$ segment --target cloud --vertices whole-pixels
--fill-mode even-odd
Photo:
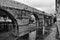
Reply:
[[[49,7],[54,5],[55,4],[53,0],[34,0],[36,1],[33,0],[29,2],[31,6],[43,7]]]
[[[51,13],[55,13],[55,0],[14,0],[22,3],[23,3],[32,7],[35,7],[36,9],[43,10],[46,12]]]
[[[44,12],[51,13],[55,13],[55,6],[51,6],[53,7],[38,7],[40,8],[36,7],[38,10],[46,11]]]
[[[44,6],[51,6],[55,4],[55,2],[54,4],[55,0],[14,0],[25,4],[32,6],[39,6],[37,7]]]

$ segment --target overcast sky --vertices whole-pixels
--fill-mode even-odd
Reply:
[[[22,3],[23,3],[32,7],[35,7],[36,9],[44,11],[48,13],[55,13],[55,0],[14,0]]]

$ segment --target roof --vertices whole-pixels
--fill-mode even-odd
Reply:
[[[41,14],[44,14],[40,12],[43,12],[32,7],[26,5],[19,2],[18,2],[11,0],[0,0],[0,5],[3,6],[10,7],[18,9],[24,9],[30,11],[34,12],[32,11],[37,12]]]
[[[24,5],[21,3],[13,1],[7,0],[0,0],[0,5],[2,6],[13,7],[11,8],[23,9],[22,7],[25,7],[27,5]]]
[[[44,15],[51,16],[53,15],[46,13],[44,13],[44,14]]]

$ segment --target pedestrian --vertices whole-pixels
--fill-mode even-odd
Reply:
[[[54,19],[54,24],[55,24],[57,29],[56,36],[57,40],[59,37],[59,30],[57,24],[57,20],[55,16]]]
[[[56,17],[54,17],[54,23],[56,23],[57,19],[56,21]]]

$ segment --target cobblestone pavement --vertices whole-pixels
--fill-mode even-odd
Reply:
[[[57,39],[56,38],[56,31],[57,33],[56,28],[51,28],[52,31],[51,32],[44,40],[59,40]]]
[[[43,40],[58,40],[60,39],[56,39],[57,28],[55,24],[54,23],[51,29],[51,33]]]

